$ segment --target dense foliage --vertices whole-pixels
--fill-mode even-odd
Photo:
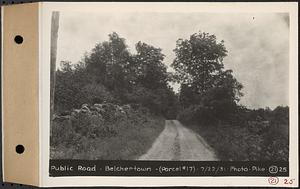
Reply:
[[[289,143],[289,108],[280,106],[272,110],[268,108],[262,109],[250,109],[239,104],[239,100],[244,95],[241,91],[243,87],[233,75],[232,70],[224,69],[223,60],[228,54],[223,41],[218,42],[216,36],[204,32],[200,32],[191,35],[189,39],[178,39],[174,51],[176,56],[171,66],[175,69],[175,73],[168,73],[167,68],[163,61],[165,56],[161,49],[139,41],[136,45],[136,53],[130,52],[125,40],[116,33],[109,34],[109,40],[97,44],[91,51],[84,56],[81,62],[77,63],[62,61],[60,67],[56,72],[55,94],[54,105],[55,111],[51,129],[51,158],[114,159],[132,159],[145,152],[162,130],[164,123],[163,118],[170,119],[177,119],[203,136],[216,151],[220,159],[225,160],[281,160],[288,161]],[[180,89],[177,95],[169,85],[170,81],[180,83]]]
[[[54,108],[55,107],[51,130],[51,158],[114,159],[131,159],[143,153],[150,147],[152,143],[164,127],[163,116],[169,118],[175,118],[178,105],[176,95],[168,84],[169,78],[166,67],[163,63],[164,56],[159,48],[140,42],[136,44],[136,54],[130,53],[124,38],[119,37],[118,33],[113,33],[109,35],[109,40],[99,43],[78,63],[73,63],[66,61],[62,61],[60,67],[56,73]],[[105,107],[101,112],[93,111],[96,108],[97,104]],[[123,114],[115,107],[121,107],[121,109],[128,106],[131,107],[124,110]]]
[[[289,113],[289,108],[280,106],[271,111],[269,108],[252,110],[244,108],[239,110],[234,122],[227,123],[221,122],[217,124],[208,123],[204,124],[190,123],[191,119],[186,123],[187,120],[182,117],[181,121],[204,137],[209,144],[215,149],[219,158],[225,161],[229,160],[238,161],[258,160],[263,161],[288,161],[289,155],[289,121],[288,117]]]
[[[124,38],[119,37],[116,33],[109,34],[109,40],[98,44],[92,49],[91,53],[86,55],[80,63],[76,64],[66,61],[61,62],[61,66],[56,74],[55,97],[55,112],[62,113],[60,112],[69,111],[73,108],[78,108],[83,104],[105,103],[126,104],[141,104],[149,109],[154,113],[168,117],[176,115],[172,112],[177,108],[177,97],[171,88],[168,84],[169,79],[166,67],[163,63],[164,56],[160,48],[156,48],[150,45],[140,42],[136,43],[136,54],[130,54]]]
[[[145,153],[147,149],[151,147],[152,143],[162,130],[164,125],[164,120],[162,117],[156,116],[150,113],[147,108],[139,106],[124,105],[120,106],[109,103],[104,104],[96,104],[91,106],[84,104],[82,108],[73,110],[70,115],[62,116],[56,116],[53,121],[51,132],[51,146],[50,155],[51,159],[67,159],[106,160],[124,160],[135,159]]]
[[[177,81],[182,84],[179,96],[181,105],[189,115],[190,111],[197,112],[196,117],[200,117],[202,122],[210,122],[218,120],[222,120],[230,118],[236,112],[237,103],[242,95],[241,91],[242,85],[232,76],[232,70],[224,70],[223,58],[228,54],[223,41],[217,42],[216,36],[200,32],[192,35],[187,40],[179,39],[177,42],[175,50],[176,57],[172,65],[176,71]]]

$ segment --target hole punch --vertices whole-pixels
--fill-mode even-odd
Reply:
[[[17,145],[16,147],[16,151],[18,154],[22,154],[25,150],[24,146],[22,145]]]
[[[19,35],[16,35],[14,39],[14,41],[18,44],[22,44],[23,42],[23,37]]]

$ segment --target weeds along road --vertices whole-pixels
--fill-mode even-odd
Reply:
[[[179,121],[175,120],[166,120],[165,128],[155,141],[152,146],[148,151],[148,152],[140,157],[139,160],[172,160],[174,161],[178,160],[189,161],[214,161],[218,160],[216,157],[214,152],[209,145],[205,142],[203,138],[196,133],[189,129],[183,126]]]

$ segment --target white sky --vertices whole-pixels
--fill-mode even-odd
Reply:
[[[225,13],[221,14],[207,13],[123,13],[117,14],[99,13],[60,12],[60,23],[58,43],[58,65],[61,60],[66,60],[76,63],[81,60],[85,52],[90,52],[97,42],[102,42],[108,40],[108,34],[114,31],[124,38],[132,53],[135,53],[135,44],[140,41],[162,48],[162,52],[167,56],[164,61],[166,65],[170,65],[174,58],[173,48],[175,48],[176,40],[180,38],[187,39],[192,34],[201,30],[216,35],[217,39],[225,41],[225,45],[229,53],[224,62],[226,68],[232,69],[235,77],[244,85],[243,96],[240,103],[250,108],[267,107],[273,108],[279,105],[288,105],[288,81],[289,77],[288,73],[289,59],[289,36],[288,15],[271,13],[261,14],[240,14]],[[179,86],[174,86],[175,90]]]

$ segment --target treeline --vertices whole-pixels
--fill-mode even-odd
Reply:
[[[163,63],[164,56],[160,49],[142,42],[136,43],[136,54],[131,53],[124,38],[119,37],[117,33],[111,33],[107,41],[99,43],[78,63],[72,63],[64,60],[56,73],[54,95],[54,114],[52,117],[50,142],[52,159],[94,159],[117,160],[129,160],[136,159],[147,151],[164,128],[165,122],[164,118],[175,119],[178,105],[177,97],[168,84],[171,78],[166,67]]]
[[[168,83],[172,79],[167,71],[167,67],[162,63],[165,56],[160,49],[142,42],[136,43],[136,54],[132,54],[127,47],[125,39],[120,37],[116,32],[109,35],[109,40],[104,42],[99,43],[92,49],[91,53],[85,55],[81,62],[76,64],[66,61],[61,62],[61,66],[56,73],[55,96],[54,104],[55,112],[59,114],[69,111],[74,108],[80,108],[82,104],[111,103],[120,105],[127,104],[139,104],[150,109],[151,112],[168,117],[166,118],[176,117],[177,101],[177,97]]]

